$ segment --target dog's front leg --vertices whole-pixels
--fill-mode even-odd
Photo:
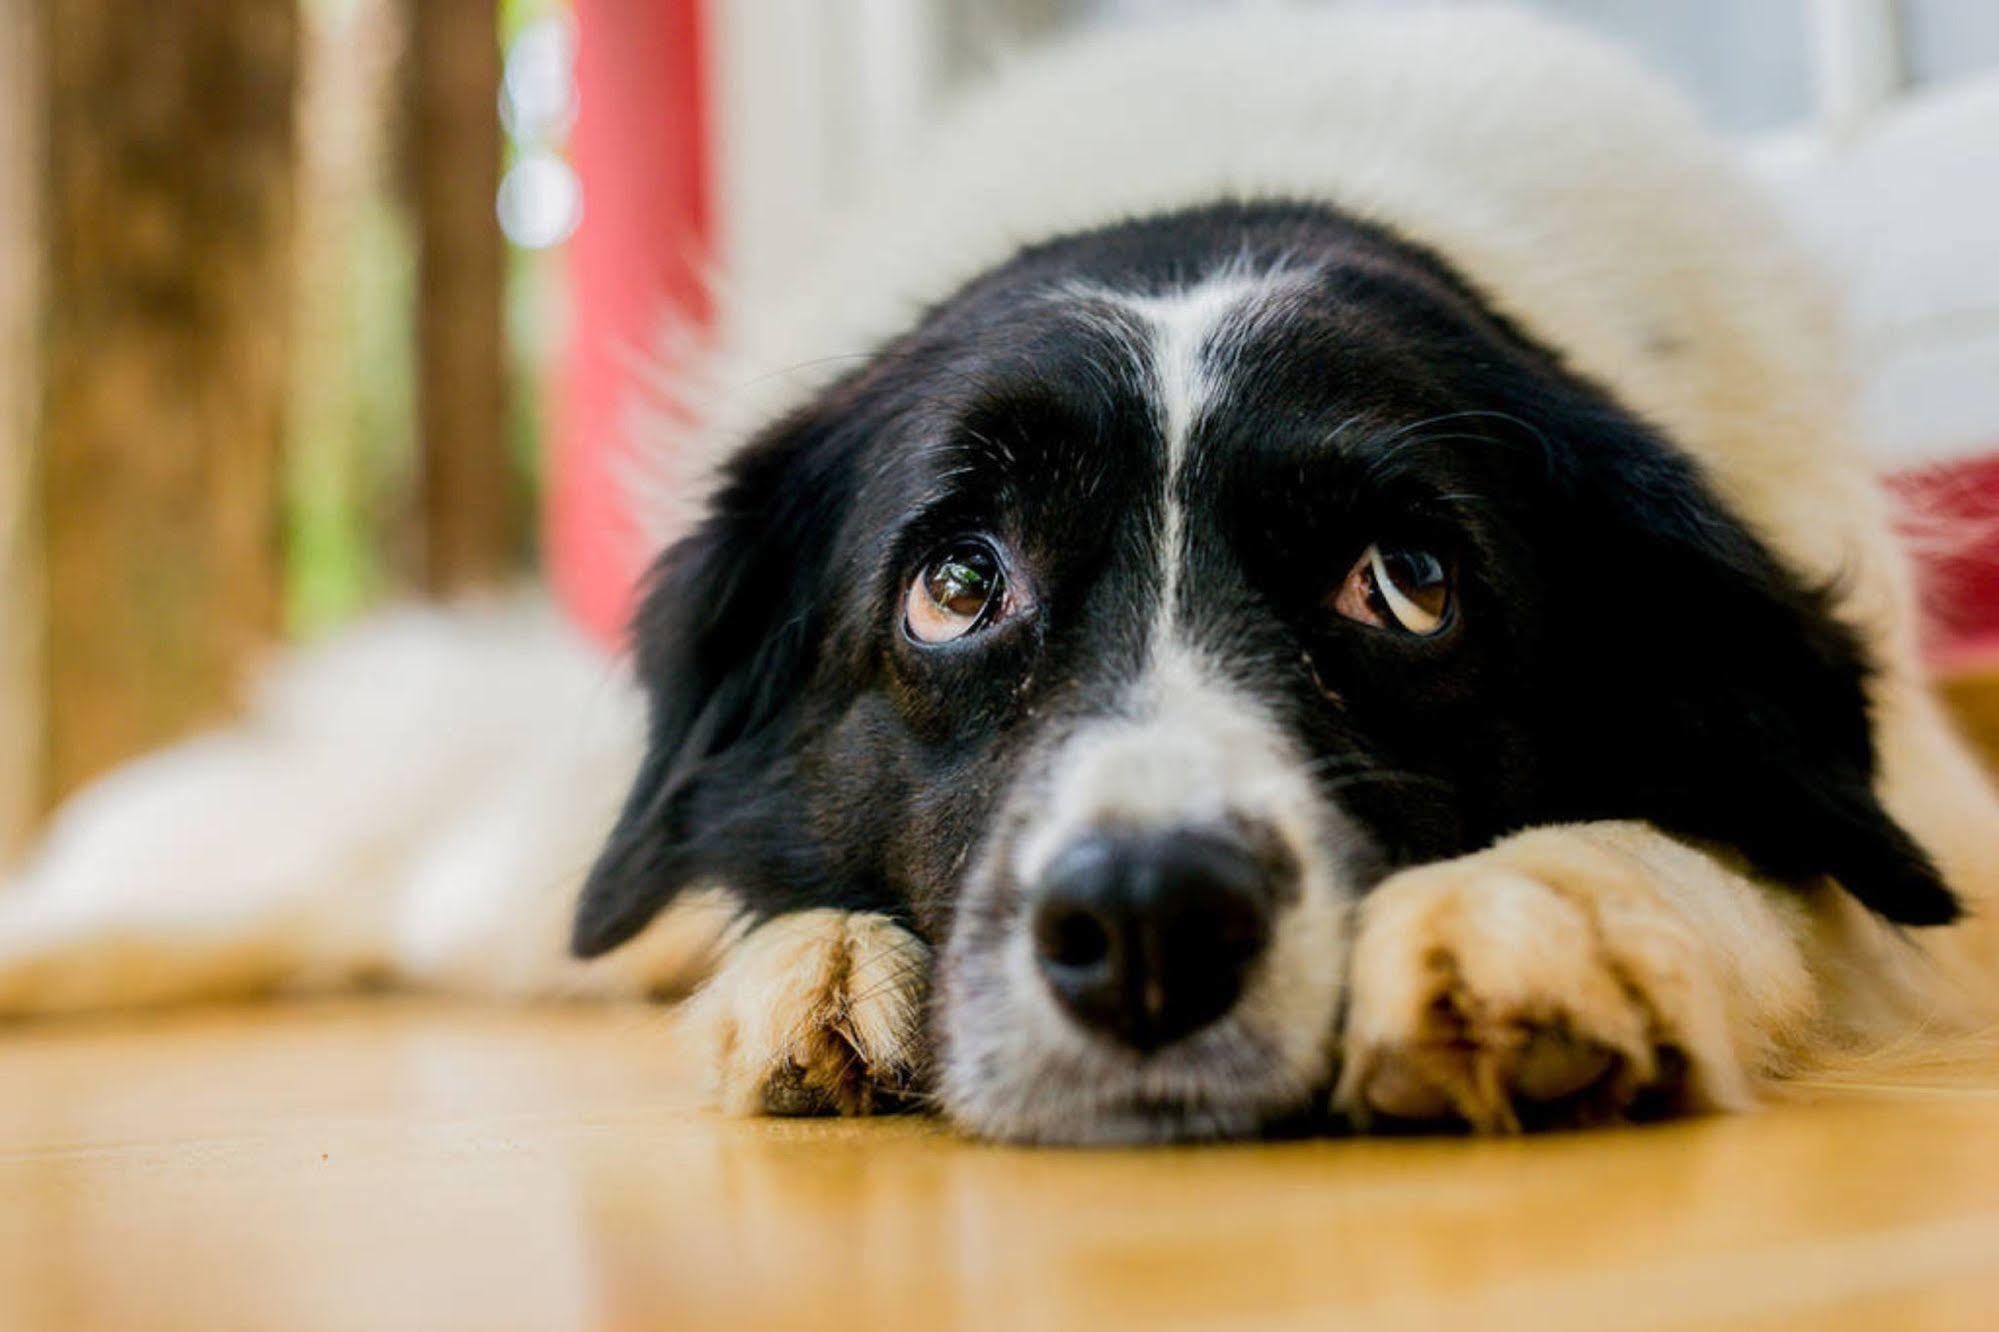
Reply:
[[[920,939],[882,915],[821,909],[778,916],[754,927],[731,948],[718,972],[691,1000],[687,1016],[706,1048],[720,1107],[736,1114],[871,1114],[905,1107],[923,1070],[924,1009],[929,984],[930,950]]]
[[[1482,1131],[1507,1131],[1661,1113],[1746,1107],[1753,1100],[1755,1083],[1811,1019],[1815,996],[1801,947],[1807,921],[1803,903],[1757,883],[1720,859],[1636,823],[1595,823],[1527,831],[1474,855],[1398,873],[1376,887],[1360,908],[1350,974],[1343,1066],[1335,1107],[1358,1119],[1457,1122]]]

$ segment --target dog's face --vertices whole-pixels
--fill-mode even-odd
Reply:
[[[706,524],[661,559],[637,626],[640,671],[654,698],[650,755],[580,909],[577,950],[592,955],[631,937],[685,883],[722,882],[762,916],[823,905],[892,913],[939,947],[937,1086],[961,1123],[1003,1137],[1076,1140],[1239,1134],[1301,1109],[1330,1078],[1348,907],[1393,868],[1466,853],[1524,825],[1633,817],[1727,846],[1780,880],[1833,875],[1886,916],[1919,922],[1949,912],[1949,900],[1918,850],[1875,804],[1862,660],[1851,635],[1712,496],[1692,466],[1651,431],[1495,315],[1434,257],[1323,208],[1220,205],[1037,246],[975,283],[736,458]]]

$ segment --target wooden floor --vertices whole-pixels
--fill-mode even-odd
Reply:
[[[1889,1081],[1809,1089],[1796,1103],[1738,1119],[1517,1141],[1363,1140],[1122,1153],[1040,1152],[967,1144],[924,1122],[729,1122],[697,1109],[664,1016],[653,1010],[458,1008],[401,998],[0,1029],[0,1328],[877,1328],[916,1325],[1589,1329],[1665,1327],[1999,1328],[1999,1059],[1967,1059]]]

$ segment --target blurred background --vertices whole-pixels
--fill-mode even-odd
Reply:
[[[249,668],[274,644],[322,635],[384,600],[503,589],[541,571],[585,629],[614,645],[644,546],[620,498],[631,423],[674,391],[651,364],[668,327],[698,336],[716,320],[709,279],[721,274],[743,301],[811,279],[814,232],[960,90],[1011,56],[1081,26],[1165,21],[1200,4],[1133,0],[0,0],[0,854],[18,845],[54,801],[112,763],[224,715]],[[1730,135],[1842,284],[1856,326],[1865,432],[1883,467],[1921,507],[1964,518],[1999,514],[1999,8],[1992,0],[1546,0],[1539,5],[1633,45],[1680,81]],[[1999,621],[1999,544],[1971,541],[1938,558],[1939,660],[1951,671],[1984,659]]]

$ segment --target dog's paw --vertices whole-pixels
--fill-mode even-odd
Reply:
[[[1553,830],[1514,839],[1487,852],[1395,875],[1374,890],[1361,909],[1352,960],[1342,1071],[1334,1106],[1355,1119],[1462,1124],[1481,1132],[1509,1132],[1743,1106],[1750,1101],[1749,1080],[1728,1029],[1721,979],[1687,923],[1648,881],[1643,864]]]
[[[907,1107],[920,1072],[924,1005],[929,973],[929,949],[920,939],[882,916],[822,909],[777,917],[752,930],[731,948],[718,972],[692,1000],[689,1017],[707,1044],[719,1106],[730,1113],[750,1115],[873,1114]]]

